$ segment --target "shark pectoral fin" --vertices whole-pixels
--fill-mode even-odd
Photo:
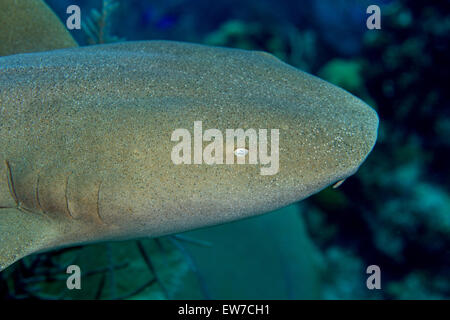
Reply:
[[[16,261],[30,254],[47,248],[57,238],[56,225],[53,221],[39,213],[25,212],[15,208],[0,208],[0,272]]]
[[[10,55],[20,53],[47,51],[61,48],[76,47],[77,44],[68,31],[58,18],[46,4],[41,0],[29,0],[25,1],[9,0],[0,0],[0,24],[2,27],[0,34],[0,56]]]

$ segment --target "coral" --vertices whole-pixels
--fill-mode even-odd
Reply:
[[[446,299],[450,292],[450,285],[446,278],[441,276],[435,276],[425,272],[416,271],[409,274],[400,282],[394,282],[388,285],[387,290],[390,295],[395,297],[398,299],[409,299],[407,300],[416,299],[426,300],[437,299]]]
[[[326,64],[319,70],[318,75],[323,78],[352,92],[358,91],[364,85],[361,73],[362,66],[360,62],[353,60],[333,59]]]
[[[101,12],[94,8],[91,10],[90,14],[87,18],[83,20],[83,24],[82,29],[85,33],[87,37],[87,41],[89,45],[96,44],[101,44],[121,41],[122,39],[118,37],[111,34],[111,28],[112,26],[111,17],[114,13],[119,7],[119,3],[115,0],[103,0]]]
[[[380,117],[379,139],[372,155],[355,176],[349,179],[339,188],[346,200],[345,204],[330,191],[314,196],[308,205],[312,207],[307,214],[307,221],[314,237],[326,253],[335,245],[340,250],[351,250],[366,266],[374,261],[381,266],[385,287],[380,297],[393,299],[448,298],[450,293],[447,287],[438,284],[450,283],[450,273],[445,269],[450,263],[448,249],[450,242],[450,202],[448,180],[450,159],[448,134],[450,126],[449,101],[445,68],[450,45],[445,38],[450,30],[450,15],[437,3],[417,6],[405,1],[396,1],[382,8],[383,29],[375,32],[368,31],[365,35],[362,56],[351,60],[332,60],[322,67],[319,74],[334,83],[342,86],[377,107]],[[319,230],[329,230],[332,225],[335,229],[333,236],[325,238]],[[327,253],[324,259],[330,263],[334,260]],[[334,297],[346,297],[344,291]],[[320,220],[320,228],[313,224]],[[361,280],[349,279],[348,286],[353,281]]]
[[[279,58],[306,71],[310,71],[316,64],[317,53],[316,50],[316,35],[314,31],[310,30],[301,30],[290,24],[286,26],[264,25],[257,22],[250,22],[232,19],[225,22],[216,30],[210,33],[205,37],[204,42],[211,45],[232,47],[244,49],[259,50],[267,51],[273,54]]]
[[[324,287],[322,291],[322,299],[378,299],[382,297],[382,294],[376,290],[372,291],[368,290],[366,286],[366,280],[367,276],[366,271],[366,267],[361,259],[355,253],[350,250],[341,248],[342,247],[330,246],[324,253],[324,258],[327,264],[327,271],[324,277]]]
[[[182,285],[183,279],[190,271],[189,264],[179,248],[166,238],[147,239],[91,245],[66,249],[30,256],[20,261],[0,275],[0,294],[4,298],[64,299],[144,299],[167,299],[173,296]],[[68,276],[65,269],[72,264],[80,265],[82,275],[82,290],[67,290],[66,283]]]

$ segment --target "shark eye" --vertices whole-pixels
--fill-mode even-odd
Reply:
[[[234,152],[234,154],[238,157],[242,157],[247,155],[248,154],[248,150],[244,148],[237,148]]]

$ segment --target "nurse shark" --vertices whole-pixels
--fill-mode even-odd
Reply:
[[[38,0],[20,2],[1,0],[0,19],[8,22],[0,46],[0,121],[0,271],[28,254],[76,244],[150,236],[154,237],[227,222],[265,213],[301,200],[355,173],[372,149],[377,139],[378,116],[371,107],[344,90],[284,63],[269,53],[170,41],[143,41],[79,47],[48,7]],[[230,129],[277,130],[278,134],[267,141],[267,154],[277,155],[277,170],[269,174],[260,174],[266,166],[263,161],[250,162],[251,139],[244,139],[242,146],[220,139],[226,157],[236,159],[232,164],[194,162],[189,164],[173,161],[174,140],[173,133],[180,129],[190,130],[199,122],[207,129],[225,132]],[[203,151],[211,143],[204,137],[196,142]],[[42,29],[23,27],[28,23],[42,25]],[[36,42],[40,32],[47,36]]]

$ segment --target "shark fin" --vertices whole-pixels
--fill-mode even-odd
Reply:
[[[14,208],[0,208],[0,272],[18,260],[32,253],[40,251],[50,247],[58,235],[56,225],[53,221],[39,213],[26,212],[22,210]]]
[[[0,23],[1,27],[0,36],[0,56],[13,55],[11,54],[46,51],[77,46],[76,42],[52,10],[41,0],[0,0]]]

